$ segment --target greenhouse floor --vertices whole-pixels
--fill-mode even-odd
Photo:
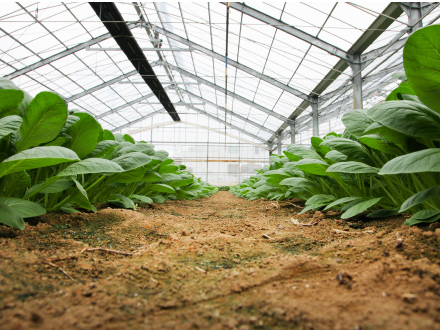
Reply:
[[[420,229],[403,226],[404,218],[398,218],[376,221],[358,220],[351,222],[340,220],[336,212],[297,215],[301,208],[300,202],[248,201],[236,198],[228,192],[219,192],[212,197],[194,201],[172,201],[131,211],[105,208],[94,214],[50,214],[37,219],[23,231],[1,227],[0,234],[0,329],[315,329],[440,329],[440,231],[433,226]]]

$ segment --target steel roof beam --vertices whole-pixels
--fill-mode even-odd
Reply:
[[[206,103],[207,104],[220,110],[232,116],[242,120],[258,128],[271,134],[275,132],[255,122],[250,120],[247,118],[227,109],[212,102],[202,97],[192,93],[184,89],[180,89],[181,92],[185,93],[191,97],[195,98]]]
[[[377,17],[369,27],[353,45],[348,52],[351,54],[361,54],[394,22],[393,18],[398,18],[403,13],[403,9],[396,3],[391,2],[384,10],[381,15]],[[348,68],[349,64],[346,60],[340,59],[329,72],[313,90],[310,95],[320,95],[332,84],[334,80],[340,76],[344,70]],[[311,104],[307,101],[303,101],[289,117],[289,119],[294,120]],[[274,135],[269,140],[269,142],[276,140],[276,135],[284,131],[290,125],[287,123],[283,123]]]
[[[256,77],[285,91],[305,100],[309,100],[309,96],[303,92],[287,85],[271,77],[261,73],[242,64],[229,58],[227,60],[228,65],[232,66],[240,70]],[[150,25],[153,30],[158,32],[178,42],[188,46],[205,54],[225,63],[226,61],[226,57],[209,49],[180,36],[177,35],[156,25]]]
[[[149,93],[151,94],[148,94],[136,99],[117,107],[117,108],[107,111],[97,116],[95,116],[96,119],[100,119],[106,116],[111,114],[116,113],[125,108],[133,105],[151,97],[155,96],[155,94],[153,93]],[[172,87],[170,86],[168,86],[164,88],[165,90],[172,89]]]
[[[30,72],[50,63],[84,49],[92,45],[96,44],[112,37],[111,33],[107,33],[92,39],[86,42],[79,44],[78,45],[44,59],[25,67],[18,70],[3,77],[8,79],[12,79]],[[129,29],[132,29],[140,26],[140,23],[130,23],[127,25]]]
[[[289,119],[273,111],[258,104],[239,95],[228,90],[227,94],[232,97],[263,112],[276,118],[283,121],[290,121]],[[189,72],[171,64],[167,62],[162,63],[168,66],[169,68],[195,80],[200,82],[205,85],[223,93],[226,94],[226,90],[224,88],[217,85],[196,75]]]
[[[124,20],[115,3],[111,2],[89,2],[89,4],[113,37],[116,42],[143,79],[153,92],[174,121],[179,121],[180,119],[171,101],[149,62],[140,47]]]
[[[267,24],[272,26],[277,29],[285,32],[310,44],[327,52],[332,55],[336,56],[347,61],[351,62],[352,58],[349,52],[346,52],[339,48],[316,37],[305,32],[268,15],[252,8],[242,3],[234,2],[230,2],[229,4],[231,8],[235,9],[253,18],[261,21]],[[227,2],[222,2],[222,4],[227,5]]]

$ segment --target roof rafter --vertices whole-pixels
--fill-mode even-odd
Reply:
[[[228,58],[227,60],[228,64],[240,70],[256,77],[285,91],[305,100],[309,100],[309,96],[305,93],[299,90],[289,86],[271,77],[261,73],[238,62]],[[204,47],[185,38],[179,36],[156,25],[151,25],[152,29],[180,43],[184,44],[216,59],[225,63],[226,61],[226,57],[205,47]]]
[[[258,104],[239,95],[228,90],[227,94],[232,97],[265,113],[283,121],[289,121],[289,119],[284,116],[279,114],[274,111],[264,107]],[[205,85],[223,93],[226,93],[226,90],[222,87],[215,84],[198,76],[180,68],[169,63],[164,63],[170,68],[182,74],[195,80],[200,82]]]
[[[329,53],[330,54],[338,57],[347,61],[352,61],[352,57],[349,52],[346,52],[339,48],[323,40],[294,27],[268,15],[250,7],[242,3],[234,2],[229,2],[230,7],[247,15],[263,22],[287,33]],[[222,2],[222,4],[227,5],[227,2]]]

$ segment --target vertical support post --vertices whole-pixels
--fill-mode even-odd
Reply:
[[[272,142],[267,142],[267,144],[269,148],[269,157],[272,153],[272,151],[274,143]]]
[[[423,25],[422,21],[419,22],[422,16],[422,7],[420,2],[410,2],[406,3],[401,3],[401,7],[405,12],[408,17],[408,25],[410,26],[414,26],[408,32],[408,34],[410,34],[418,29],[419,29],[424,26]]]
[[[354,109],[363,109],[363,105],[362,84],[362,78],[361,69],[362,67],[361,58],[360,54],[353,54],[353,63],[349,64],[352,70],[352,78],[353,94],[354,106],[353,104]]]
[[[296,143],[295,140],[296,128],[296,124],[294,121],[294,123],[289,125],[291,130],[290,132],[291,144],[295,144]]]
[[[281,134],[278,134],[277,137],[277,153],[278,155],[282,155],[282,141]]]
[[[312,116],[313,132],[313,136],[315,137],[319,137],[319,122],[318,103],[318,98],[316,97],[312,97],[312,102],[311,100],[310,104],[312,108]]]

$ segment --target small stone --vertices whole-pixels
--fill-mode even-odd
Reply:
[[[397,242],[395,246],[395,249],[402,249],[403,247],[403,240],[404,239],[400,238],[396,240],[398,241]]]
[[[429,238],[433,236],[434,234],[433,232],[429,231],[424,231],[422,235],[427,238]]]
[[[440,228],[437,228],[434,233],[437,237],[440,237]]]
[[[271,237],[265,234],[264,234],[261,236],[265,239],[270,239],[268,240],[273,239]]]
[[[339,258],[334,258],[334,261],[337,263],[341,263],[343,260]]]
[[[185,230],[184,229],[181,233],[182,236],[189,236],[188,232]]]
[[[406,302],[410,303],[414,302],[417,298],[417,295],[409,293],[406,293],[402,295],[402,299]]]
[[[30,318],[32,322],[37,323],[42,323],[43,321],[43,319],[41,315],[35,312],[32,312]]]
[[[320,211],[316,211],[313,216],[313,219],[316,220],[324,219],[325,217],[325,215]]]
[[[431,223],[429,226],[429,229],[434,230],[438,229],[439,227],[440,229],[440,223],[438,222],[433,222],[435,223]]]

